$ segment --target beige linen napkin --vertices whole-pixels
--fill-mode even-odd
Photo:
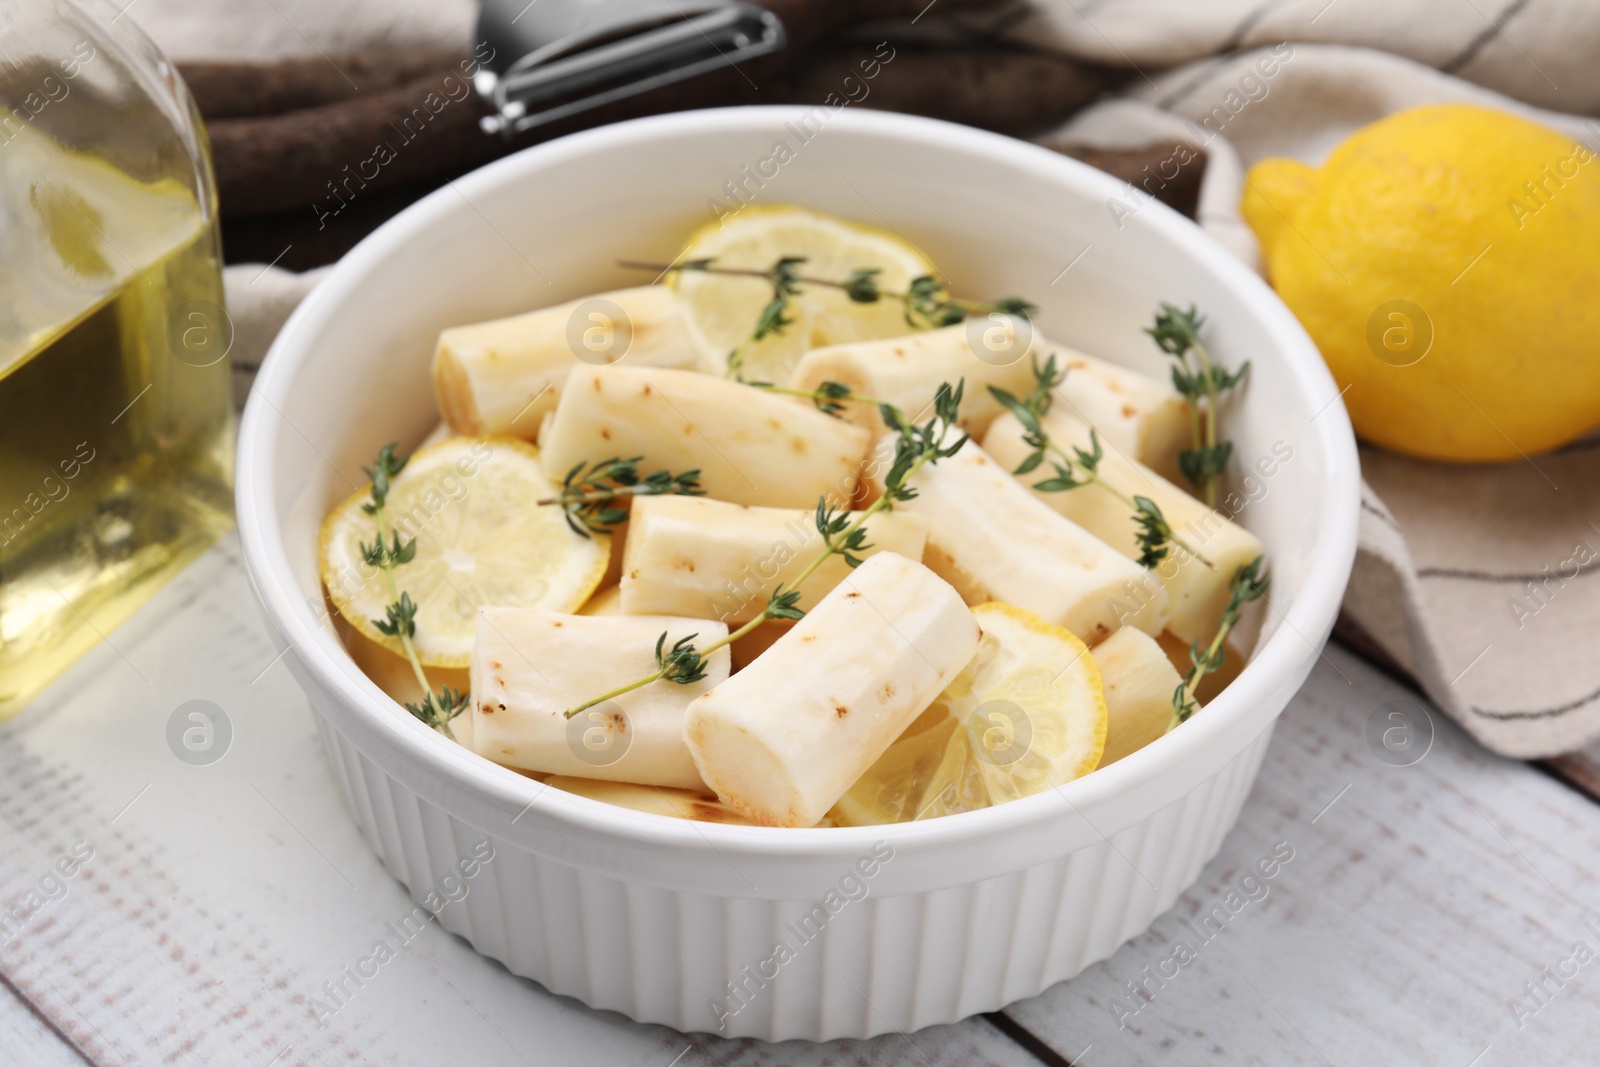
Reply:
[[[995,6],[984,16],[960,15],[961,22],[1026,46],[1054,49],[1150,77],[1151,97],[1164,107],[1175,106],[1194,78],[1229,55],[1283,42],[1350,46],[1390,53],[1536,106],[1573,113],[1593,113],[1600,108],[1600,66],[1593,61],[1600,38],[1600,11],[1591,0],[1208,0],[1015,0]],[[1180,76],[1154,77],[1169,70]]]
[[[478,0],[212,0],[136,0],[126,6],[130,16],[174,62],[209,61],[261,61],[320,55],[335,56],[362,53],[397,53],[469,46],[478,11]]]

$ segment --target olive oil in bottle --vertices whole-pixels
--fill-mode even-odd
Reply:
[[[19,124],[0,143],[0,720],[13,714],[78,656],[103,639],[121,645],[112,629],[231,526],[232,413],[229,359],[231,328],[223,310],[214,204],[200,202],[192,185],[171,176],[136,178],[97,154],[66,147],[34,124]]]

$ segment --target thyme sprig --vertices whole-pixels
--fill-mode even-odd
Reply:
[[[792,299],[807,285],[842,290],[854,303],[876,303],[884,299],[900,301],[906,324],[916,331],[957,324],[972,315],[1005,314],[1028,319],[1036,309],[1034,304],[1018,297],[1006,297],[991,301],[971,301],[951,296],[948,282],[929,274],[913,278],[904,291],[885,290],[880,283],[881,267],[860,267],[841,280],[801,274],[806,257],[783,256],[766,269],[721,267],[710,257],[669,264],[620,261],[621,267],[656,271],[658,276],[670,272],[693,272],[764,279],[771,285],[772,295],[748,337],[732,349],[727,362],[726,377],[738,378],[750,346],[773,334],[781,334],[793,321],[790,312]]]
[[[698,634],[691,634],[679,640],[669,649],[664,648],[668,633],[662,632],[655,646],[655,659],[664,677],[670,677],[680,684],[691,684],[705,678],[705,657],[696,651],[693,642]]]
[[[1270,587],[1270,575],[1265,571],[1265,557],[1257,555],[1250,563],[1238,568],[1229,582],[1230,598],[1221,617],[1217,632],[1210,644],[1204,647],[1197,640],[1190,648],[1191,668],[1174,692],[1173,701],[1174,715],[1168,727],[1169,731],[1188,719],[1199,707],[1195,694],[1205,674],[1220,670],[1224,663],[1226,638],[1239,620],[1244,605],[1264,597]]]
[[[573,531],[588,539],[592,533],[612,534],[616,525],[626,520],[629,511],[617,502],[628,496],[664,495],[704,495],[699,482],[700,469],[695,469],[676,475],[661,469],[641,478],[638,468],[644,457],[625,459],[614,457],[587,465],[581,461],[568,472],[558,495],[537,500],[539,506],[560,505],[564,510],[567,523]]]
[[[881,409],[886,403],[876,398],[854,393],[850,386],[836,381],[824,381],[815,389],[803,390],[778,386],[771,382],[759,381],[748,381],[743,383],[770,393],[797,397],[811,400],[822,413],[838,416],[845,410],[848,403],[870,404]]]
[[[791,299],[800,293],[802,279],[798,273],[800,265],[805,262],[805,257],[780,257],[764,275],[771,284],[773,295],[762,311],[749,336],[730,351],[725,372],[726,377],[738,379],[749,347],[772,334],[781,334],[794,322],[789,314]],[[693,261],[694,265],[683,269],[709,271],[711,260]]]
[[[1145,330],[1162,350],[1174,360],[1171,372],[1174,388],[1189,401],[1191,424],[1191,447],[1180,451],[1178,458],[1180,470],[1203,497],[1208,506],[1216,506],[1216,482],[1224,471],[1232,453],[1232,443],[1218,437],[1219,406],[1221,394],[1239,385],[1249,371],[1250,363],[1245,360],[1234,373],[1214,362],[1199,336],[1204,320],[1193,305],[1186,311],[1163,301],[1151,327]]]
[[[922,424],[913,423],[895,406],[880,403],[879,410],[887,428],[896,434],[893,458],[885,476],[883,494],[858,514],[830,504],[825,496],[819,499],[813,519],[824,548],[792,581],[775,587],[762,611],[743,625],[699,650],[693,645],[693,634],[665,650],[665,632],[656,644],[657,670],[585,701],[565,711],[569,718],[591,707],[659,681],[689,684],[703,679],[706,659],[719,649],[743,637],[771,619],[800,620],[806,613],[799,608],[800,586],[834,555],[840,555],[852,569],[864,562],[861,554],[873,547],[866,539],[868,519],[918,495],[908,483],[924,466],[955,454],[969,438],[956,427],[964,384],[959,380],[954,387],[942,383],[936,395],[933,414]],[[951,433],[960,433],[952,444]]]
[[[1007,390],[991,384],[990,393],[1019,420],[1024,430],[1024,442],[1034,450],[1012,472],[1019,477],[1033,472],[1048,459],[1056,475],[1032,484],[1040,492],[1062,492],[1094,484],[1129,507],[1136,526],[1136,542],[1141,552],[1136,562],[1145,569],[1155,569],[1175,545],[1214,571],[1216,566],[1174,531],[1157,503],[1143,495],[1129,495],[1104,480],[1098,470],[1104,454],[1097,432],[1091,427],[1089,450],[1074,446],[1069,452],[1056,443],[1044,428],[1042,418],[1050,409],[1055,389],[1065,380],[1066,371],[1058,367],[1053,353],[1042,365],[1034,358],[1035,388],[1021,400]]]
[[[415,646],[417,605],[407,593],[400,590],[394,574],[395,568],[415,559],[417,543],[415,536],[402,544],[399,532],[390,530],[386,512],[387,496],[394,480],[407,465],[409,459],[395,456],[396,443],[391,442],[380,450],[375,466],[365,469],[371,481],[370,498],[361,505],[363,511],[376,519],[377,535],[374,543],[358,542],[364,562],[379,569],[384,577],[391,599],[385,610],[385,618],[370,620],[381,633],[399,640],[419,686],[426,695],[419,703],[405,702],[406,709],[423,723],[454,738],[449,723],[467,707],[468,695],[447,685],[435,693],[428,680]]]

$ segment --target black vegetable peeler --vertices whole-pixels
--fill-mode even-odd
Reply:
[[[485,57],[473,81],[477,91],[494,109],[480,121],[484,131],[506,137],[784,47],[786,32],[778,16],[756,4],[721,0],[484,0],[477,29],[478,56]]]

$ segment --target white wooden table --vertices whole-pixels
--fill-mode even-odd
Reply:
[[[1573,959],[1577,942],[1600,956],[1600,806],[1549,772],[1485,755],[1435,713],[1432,749],[1412,767],[1382,763],[1365,741],[1368,718],[1419,698],[1349,653],[1332,647],[1280,724],[1259,781],[1223,851],[1173,910],[1107,962],[1006,1012],[911,1034],[818,1046],[731,1041],[640,1025],[543,992],[432,925],[321,1026],[309,1002],[411,905],[363,843],[334,792],[305,702],[268,644],[231,537],[182,576],[0,734],[0,909],[25,916],[0,938],[0,1065],[201,1063],[248,1067],[341,1062],[498,1065],[903,1064],[1436,1064],[1445,1067],[1592,1062],[1600,1023],[1600,960]],[[196,698],[221,706],[234,729],[227,756],[206,767],[176,759],[165,737],[174,708]],[[1258,859],[1276,850],[1293,856],[1269,882],[1245,880]],[[70,878],[46,879],[75,848],[93,850]]]

